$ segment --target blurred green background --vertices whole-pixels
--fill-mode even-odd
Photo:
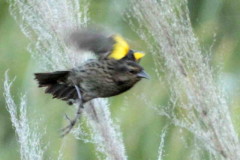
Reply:
[[[89,14],[94,23],[100,24],[112,30],[121,34],[128,39],[132,41],[135,49],[144,51],[148,54],[141,63],[151,75],[152,79],[149,81],[144,80],[130,91],[122,95],[110,99],[110,108],[113,119],[117,121],[121,129],[126,150],[129,160],[138,160],[157,159],[157,153],[160,140],[160,134],[163,128],[169,124],[169,120],[164,117],[159,116],[150,106],[161,106],[168,105],[169,95],[168,90],[164,84],[156,81],[153,63],[151,56],[145,48],[143,43],[135,33],[134,33],[116,10],[116,5],[110,0],[91,0]],[[46,133],[42,143],[48,146],[45,155],[46,159],[56,159],[61,144],[64,140],[64,154],[63,158],[67,160],[92,160],[97,159],[95,153],[94,145],[85,143],[74,139],[72,135],[68,135],[63,141],[59,136],[59,130],[66,121],[63,117],[64,113],[74,109],[61,102],[56,100],[52,100],[49,95],[44,95],[43,90],[37,88],[36,84],[33,80],[33,73],[38,71],[36,65],[30,58],[30,55],[26,48],[29,42],[21,32],[18,26],[9,13],[8,9],[9,5],[6,1],[0,0],[0,81],[2,85],[4,78],[4,72],[9,68],[9,74],[11,78],[16,77],[12,92],[17,102],[21,92],[27,92],[29,105],[28,107],[29,119],[39,120],[39,128]],[[236,129],[239,133],[240,91],[240,46],[239,42],[240,38],[240,0],[189,0],[189,6],[191,19],[194,30],[201,44],[204,51],[209,52],[210,48],[212,52],[211,59],[212,66],[221,67],[223,72],[220,77],[224,88],[229,96],[229,103],[231,108],[232,116]],[[0,94],[0,160],[19,160],[19,147],[14,130],[12,127],[9,114],[6,110],[3,94]],[[167,132],[165,143],[165,160],[174,160],[191,159],[190,156],[193,141],[191,133],[173,126],[170,126]],[[144,91],[149,105],[146,105],[140,97]],[[0,84],[0,93],[3,93],[3,86]],[[121,5],[126,6],[127,2],[121,2]],[[206,153],[205,160],[209,158]]]

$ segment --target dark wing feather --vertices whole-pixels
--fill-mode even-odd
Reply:
[[[65,101],[72,99],[74,100],[78,99],[77,92],[75,89],[75,87],[66,83],[67,78],[69,74],[69,71],[56,71],[58,72],[44,73],[35,73],[35,79],[38,81],[39,87],[46,87],[45,93],[48,93],[53,95],[53,98],[59,98],[57,99],[67,100]]]
[[[38,82],[39,83],[39,87],[42,87],[46,85],[52,84],[56,84],[56,83],[61,81],[65,81],[69,74],[69,71],[55,71],[57,72],[41,73],[35,73],[35,78]]]

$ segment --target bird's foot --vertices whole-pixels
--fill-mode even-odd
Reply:
[[[80,117],[83,109],[83,105],[81,96],[79,88],[75,85],[76,90],[78,95],[78,102],[79,106],[78,104],[78,109],[74,119],[71,120],[66,114],[65,116],[68,121],[69,121],[69,125],[68,125],[65,127],[61,129],[61,137],[63,137],[69,133],[75,125],[77,121]]]
[[[78,118],[75,117],[72,121],[66,114],[65,116],[66,118],[69,122],[69,124],[63,128],[61,130],[61,137],[63,137],[69,133],[75,125],[78,119]]]

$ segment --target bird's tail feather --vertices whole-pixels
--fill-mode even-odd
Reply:
[[[69,71],[56,71],[56,72],[40,73],[35,73],[35,78],[38,82],[39,83],[39,87],[42,87],[47,86],[51,84],[55,84],[62,81],[64,82],[69,74]]]
[[[66,80],[69,74],[69,71],[55,71],[57,72],[43,73],[35,73],[35,79],[38,81],[39,87],[46,87],[45,93],[48,93],[53,95],[53,98],[56,98],[61,99],[66,101],[70,100],[74,100],[78,99],[78,95],[76,90],[74,86],[66,84]]]

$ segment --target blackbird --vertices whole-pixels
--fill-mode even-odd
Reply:
[[[83,50],[88,50],[93,52],[99,59],[112,58],[117,60],[124,59],[133,60],[131,61],[139,62],[144,55],[145,54],[141,52],[137,52],[131,49],[129,45],[123,37],[117,34],[109,36],[107,36],[100,32],[98,32],[91,30],[84,29],[82,30],[78,30],[71,33],[68,39],[68,41],[78,49]]]

